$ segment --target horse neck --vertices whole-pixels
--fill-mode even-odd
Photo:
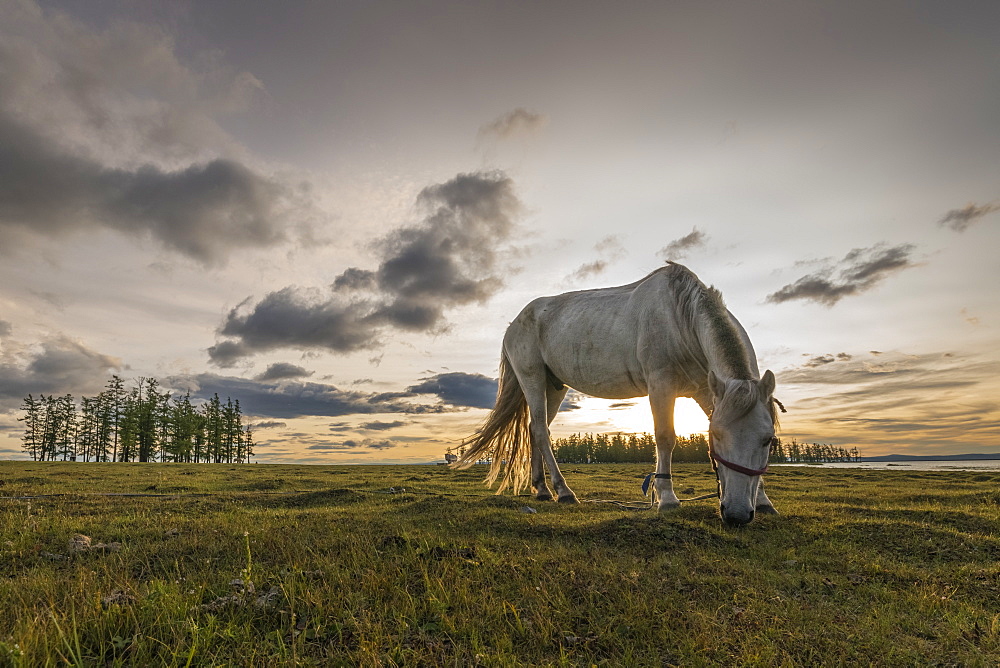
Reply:
[[[735,326],[729,321],[720,323],[707,318],[702,319],[697,330],[697,336],[705,361],[705,372],[706,382],[709,370],[721,379],[726,380],[735,379],[746,380],[754,378],[753,365],[746,345]]]

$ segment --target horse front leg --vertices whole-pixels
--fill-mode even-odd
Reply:
[[[763,480],[761,479],[759,483],[757,493],[755,505],[755,512],[759,514],[768,514],[775,515],[779,514],[770,500],[767,496],[764,490]]]
[[[665,384],[650,383],[649,401],[653,417],[657,457],[653,486],[658,512],[679,507],[680,502],[673,489],[671,474],[671,455],[676,442],[676,435],[674,429],[674,406],[676,397]]]

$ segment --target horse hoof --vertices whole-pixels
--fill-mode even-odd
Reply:
[[[672,511],[680,507],[680,502],[676,502],[672,503],[664,503],[657,506],[657,512],[667,512]]]
[[[579,502],[575,494],[569,494],[571,495],[566,495],[558,497],[558,502],[565,504],[578,504]]]
[[[757,506],[755,509],[755,513],[763,515],[779,515],[779,512],[772,506],[769,505],[765,506]]]
[[[548,493],[544,494],[539,494],[535,496],[536,500],[542,502],[548,501],[552,501],[552,496]]]

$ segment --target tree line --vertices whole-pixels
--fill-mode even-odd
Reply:
[[[554,439],[553,446],[558,461],[569,463],[644,463],[655,462],[656,455],[655,440],[652,434],[635,434],[613,433],[609,434],[575,434],[565,438]],[[857,448],[850,449],[815,443],[799,443],[794,439],[786,443],[777,438],[769,455],[769,463],[810,463],[859,461],[861,455]],[[705,434],[693,434],[686,437],[678,435],[672,455],[672,462],[699,462],[708,460],[708,442]]]
[[[253,455],[254,441],[251,425],[244,423],[239,401],[227,398],[224,404],[217,394],[198,407],[191,403],[190,393],[177,397],[161,390],[155,378],[141,378],[128,390],[122,377],[115,375],[108,382],[105,390],[92,397],[82,397],[79,404],[70,393],[60,397],[40,395],[36,398],[30,394],[24,400],[19,421],[24,422],[23,449],[34,461],[154,462],[215,463],[247,463]]]

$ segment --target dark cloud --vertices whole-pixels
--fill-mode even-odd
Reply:
[[[366,450],[385,450],[397,447],[397,444],[386,440],[378,440],[364,439],[362,440],[346,440],[340,443],[320,443],[307,446],[306,450],[321,451],[332,451],[336,452]]]
[[[413,414],[445,412],[443,407],[426,405],[403,401],[403,397],[390,397],[355,391],[341,390],[334,386],[309,382],[267,382],[205,373],[193,376],[178,376],[169,378],[164,381],[165,386],[181,391],[190,391],[193,397],[207,400],[215,394],[239,399],[244,413],[255,417],[285,419],[308,416],[336,417],[344,415],[390,413]]]
[[[206,265],[220,265],[232,254],[246,248],[268,248],[288,240],[290,229],[308,235],[309,219],[316,215],[307,189],[252,169],[240,158],[245,152],[218,123],[215,118],[244,109],[263,85],[251,73],[226,71],[217,55],[197,59],[201,69],[193,69],[177,59],[173,38],[159,27],[121,20],[98,31],[66,14],[18,2],[5,3],[0,31],[0,200],[0,251],[12,249],[27,239],[52,238],[104,228],[151,240]]]
[[[1000,210],[1000,203],[994,202],[980,206],[970,202],[965,208],[949,210],[938,222],[939,225],[952,229],[958,232],[962,232],[985,216],[989,214]]]
[[[44,340],[39,349],[22,356],[7,353],[0,356],[0,410],[16,410],[27,394],[73,394],[96,393],[101,390],[109,374],[124,367],[121,360],[92,350],[77,341],[62,336]]]
[[[394,429],[408,424],[407,422],[398,420],[389,422],[377,421],[367,422],[360,425],[359,428],[366,431],[385,431]]]
[[[308,377],[315,373],[302,367],[288,363],[275,363],[268,366],[264,372],[255,377],[255,380],[262,381],[266,381]]]
[[[811,357],[804,365],[807,367],[816,367],[841,361],[848,361],[852,359],[852,356],[846,353],[839,353],[835,356],[830,354]]]
[[[878,245],[868,248],[853,249],[835,266],[825,268],[805,276],[769,295],[765,301],[772,303],[780,303],[793,300],[808,300],[832,306],[845,297],[859,294],[871,289],[891,275],[915,265],[910,256],[915,248],[911,243],[892,247]]]
[[[355,290],[370,289],[376,287],[376,273],[371,271],[357,268],[349,268],[335,279],[332,285],[334,290]]]
[[[287,240],[285,221],[298,206],[295,193],[282,184],[254,172],[234,160],[218,159],[169,172],[149,164],[134,170],[106,168],[94,160],[69,154],[31,129],[0,114],[0,232],[11,231],[48,236],[70,234],[105,227],[138,237],[150,237],[168,248],[205,264],[218,264],[239,249],[269,247]]]
[[[695,248],[704,246],[708,238],[706,234],[694,227],[692,232],[678,239],[673,240],[657,252],[657,255],[668,261],[674,261],[682,259],[686,256],[688,251]]]
[[[287,427],[287,423],[282,421],[269,420],[252,423],[252,427],[256,430],[275,429],[279,429]]]
[[[230,340],[220,342],[215,345],[208,348],[207,352],[212,363],[222,368],[230,368],[234,366],[243,358],[251,354],[250,350],[240,342]]]
[[[10,336],[13,330],[12,326],[10,322],[4,320],[0,320],[0,337]]]
[[[500,172],[462,174],[445,183],[423,189],[416,202],[426,215],[419,224],[399,228],[374,245],[382,259],[376,271],[350,267],[335,278],[329,291],[308,291],[291,286],[269,294],[256,304],[245,302],[230,311],[218,333],[229,338],[209,350],[211,359],[220,366],[232,365],[236,360],[254,352],[286,347],[347,353],[379,346],[385,329],[427,332],[440,331],[445,325],[445,310],[491,298],[502,286],[499,249],[511,236],[521,205],[514,192],[512,181]]]
[[[518,134],[530,134],[544,127],[548,121],[547,116],[520,108],[517,108],[502,115],[479,129],[479,139],[490,137],[505,139]]]
[[[222,367],[231,366],[239,359],[255,352],[285,347],[305,349],[323,349],[343,353],[375,347],[379,342],[377,338],[378,328],[371,320],[371,307],[364,301],[351,302],[332,295],[325,295],[288,287],[269,294],[256,304],[249,306],[245,303],[231,309],[218,333],[232,338],[221,342],[209,349],[209,355],[213,362]]]
[[[433,376],[407,388],[407,393],[412,395],[423,394],[432,394],[437,396],[444,402],[451,405],[478,408],[493,408],[496,400],[498,384],[496,379],[492,379],[480,374],[471,374],[459,372],[450,372]]]

